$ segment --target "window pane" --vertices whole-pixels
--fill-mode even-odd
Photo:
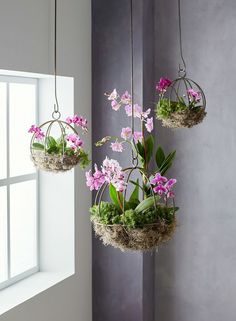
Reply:
[[[14,184],[10,186],[10,245],[11,251],[10,255],[11,261],[11,277],[21,273],[31,268],[36,266],[37,259],[36,254],[36,235],[37,237],[36,228],[36,180]]]
[[[35,124],[36,93],[36,87],[34,84],[10,83],[9,86],[9,95],[10,117],[10,176],[16,176],[31,173],[35,171],[34,167],[30,159],[30,143],[31,135],[27,133],[29,127],[33,124]]]
[[[7,191],[6,187],[0,187],[0,283],[6,280],[7,280]]]
[[[7,174],[7,168],[6,163],[7,165],[6,143],[6,127],[7,123],[6,114],[6,88],[6,83],[0,82],[0,179],[6,178]]]

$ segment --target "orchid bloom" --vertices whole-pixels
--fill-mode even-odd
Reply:
[[[122,105],[115,100],[112,100],[111,105],[113,110],[118,111],[120,108],[121,106]]]
[[[164,93],[171,84],[172,82],[171,80],[167,78],[161,77],[157,85],[156,86],[156,90],[160,92],[160,93]]]
[[[68,117],[66,118],[66,122],[71,125],[72,124],[74,124],[78,126],[83,127],[81,128],[85,131],[87,131],[87,119],[81,116],[75,115],[71,117]]]
[[[72,143],[70,147],[74,150],[75,150],[82,147],[83,146],[83,142],[78,135],[77,135],[73,133],[68,135],[67,134],[66,139],[67,141]]]
[[[121,96],[121,100],[122,104],[131,104],[131,100],[132,98],[130,94],[129,95],[128,91],[124,91],[126,92]]]
[[[143,136],[142,132],[135,131],[133,135],[133,137],[136,144],[139,140],[141,142],[143,138]]]
[[[125,127],[127,128],[122,128],[121,134],[121,138],[123,138],[125,140],[129,139],[130,137],[131,139],[132,131],[130,127]]]
[[[29,128],[28,132],[30,133],[34,133],[36,138],[36,139],[41,140],[45,137],[45,135],[41,128],[36,126],[37,125],[33,125]]]
[[[151,181],[151,184],[154,185],[160,185],[167,182],[168,180],[167,178],[163,176],[159,173],[157,173]]]
[[[105,177],[103,173],[99,170],[98,169],[96,163],[94,167],[95,169],[95,171],[93,175],[91,171],[86,172],[86,184],[90,189],[90,191],[97,190],[103,185],[105,181]]]
[[[106,157],[107,158],[103,161],[102,168],[102,173],[103,173],[105,177],[105,181],[109,183],[113,184],[117,191],[122,192],[124,191],[125,185],[124,178],[124,174],[121,167],[117,161],[113,159],[110,159]]]
[[[150,107],[149,109],[148,109],[144,112],[141,113],[141,117],[144,119],[148,118],[149,115],[151,111]]]
[[[172,190],[173,186],[176,184],[177,180],[172,178],[168,180],[167,178],[163,176],[159,173],[157,173],[151,181],[151,185],[155,185],[153,189],[154,193],[156,193],[160,196],[164,196],[166,200],[169,198],[174,198],[175,196],[174,192]]]
[[[154,127],[153,124],[153,117],[149,118],[148,118],[146,122],[145,126],[148,132],[151,133],[152,132]]]
[[[112,100],[112,101],[117,99],[118,98],[118,94],[116,89],[115,89],[110,93],[112,94],[108,95],[108,100]]]
[[[133,107],[133,117],[141,118],[142,110],[141,106],[137,105],[139,104],[134,104]],[[127,105],[126,107],[125,105],[125,109],[127,116],[132,116],[132,107],[131,105]]]
[[[111,143],[111,147],[113,151],[118,152],[122,152],[123,150],[123,146],[121,142],[117,142],[119,141],[117,139],[116,141]]]
[[[197,92],[195,91],[191,88],[190,90],[189,88],[187,92],[190,99],[195,102],[199,102],[201,99],[201,92]]]

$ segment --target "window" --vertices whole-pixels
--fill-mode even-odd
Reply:
[[[27,129],[33,124],[37,122],[37,94],[38,90],[37,79],[20,77],[0,76],[0,290],[38,271],[38,175],[30,159],[30,153],[29,148],[31,136],[27,134]]]

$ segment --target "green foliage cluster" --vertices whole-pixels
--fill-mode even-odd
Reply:
[[[88,155],[83,149],[75,150],[67,146],[67,142],[64,136],[61,136],[57,141],[54,137],[50,136],[46,139],[45,140],[45,144],[36,142],[32,144],[32,146],[34,150],[43,151],[50,155],[56,155],[60,156],[61,155],[65,155],[71,157],[75,156],[79,157],[80,161],[80,163],[79,164],[81,168],[84,168],[89,165],[91,161],[89,159]]]
[[[147,197],[141,203],[139,200],[139,190],[138,179],[136,185],[128,201],[124,201],[122,193],[118,193],[113,185],[110,185],[109,188],[110,197],[112,202],[101,202],[100,205],[94,205],[90,210],[93,218],[97,219],[100,223],[108,225],[113,224],[121,224],[125,225],[130,228],[135,228],[137,227],[142,228],[146,224],[151,224],[156,222],[160,218],[164,220],[170,225],[173,221],[175,213],[179,208],[169,207],[159,203],[160,197],[156,195],[155,198],[152,196]]]
[[[162,100],[161,98],[157,104],[156,113],[156,114],[158,118],[164,119],[169,117],[171,113],[184,111],[189,108],[188,107],[185,103],[184,101],[177,101],[179,102],[174,101],[170,101],[170,100],[166,98],[162,98]]]
[[[142,228],[146,224],[151,224],[157,222],[159,218],[165,220],[169,224],[173,223],[174,218],[174,214],[177,208],[169,207],[158,204],[156,210],[153,205],[145,210],[140,212],[137,208],[132,208],[128,209],[123,212],[121,210],[118,206],[112,203],[106,202],[101,202],[100,207],[100,213],[98,205],[94,205],[90,210],[93,218],[97,219],[100,223],[108,225],[111,224],[121,224],[125,225],[130,228]]]
[[[164,175],[172,165],[172,163],[175,157],[176,151],[171,152],[171,153],[166,156],[161,146],[159,144],[154,154],[154,139],[152,135],[149,135],[145,140],[145,141],[142,145],[141,141],[136,144],[136,148],[138,153],[140,162],[142,165],[143,169],[147,171],[149,163],[154,155],[155,159],[155,161],[157,167],[155,172],[159,172],[162,175]]]
[[[156,109],[156,113],[157,117],[161,119],[165,119],[169,117],[172,113],[177,112],[177,113],[180,112],[192,109],[190,110],[197,112],[202,107],[200,106],[196,106],[196,102],[192,102],[188,105],[186,105],[186,104],[182,97],[181,98],[180,96],[179,101],[172,101],[166,98],[162,98],[158,101]]]

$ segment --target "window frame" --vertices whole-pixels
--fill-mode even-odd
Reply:
[[[35,273],[39,272],[40,268],[39,255],[39,236],[40,234],[39,227],[39,174],[37,170],[33,173],[25,174],[17,176],[10,176],[10,111],[10,99],[9,91],[10,83],[14,83],[35,84],[35,123],[38,123],[39,115],[39,79],[31,77],[11,76],[0,75],[0,82],[6,83],[6,125],[6,157],[7,169],[6,178],[0,180],[0,187],[6,187],[7,207],[7,280],[0,282],[0,291],[21,280],[30,276]],[[36,183],[36,223],[35,246],[36,262],[35,266],[11,278],[11,257],[10,250],[11,252],[10,227],[10,185],[23,182],[32,181],[33,179]],[[30,147],[29,149],[29,155],[30,153]]]

